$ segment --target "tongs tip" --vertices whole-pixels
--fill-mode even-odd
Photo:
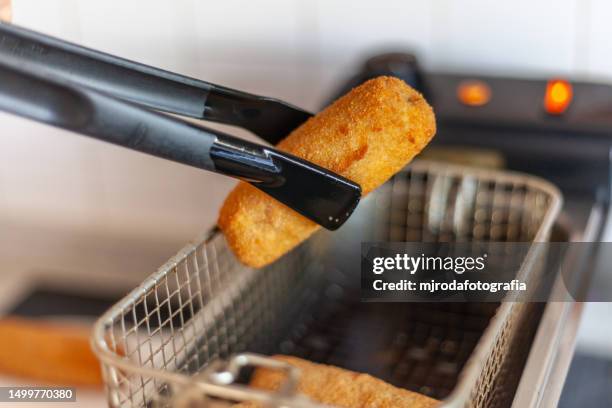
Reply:
[[[329,230],[336,230],[344,224],[354,211],[361,199],[361,187],[356,183],[328,170],[285,153],[270,151],[274,161],[280,165],[282,169],[281,174],[285,181],[282,185],[273,188],[263,185],[255,185],[260,189],[311,220]]]

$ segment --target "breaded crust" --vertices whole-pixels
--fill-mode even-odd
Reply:
[[[378,77],[357,87],[296,129],[286,138],[278,144],[277,148],[336,172],[360,185],[364,196],[382,184],[401,169],[426,146],[435,133],[435,118],[431,108],[420,94],[401,80],[390,77]],[[218,224],[224,233],[230,246],[242,263],[253,267],[262,267],[274,261],[314,233],[320,227],[306,218],[247,183],[242,182],[228,195],[220,212]]]
[[[92,386],[99,387],[103,384],[101,376],[100,364],[90,347],[89,340],[91,333],[91,328],[87,326],[83,327],[76,325],[11,316],[0,319],[0,338],[2,342],[0,349],[0,373],[22,377],[39,383],[69,386]]]
[[[316,402],[346,408],[431,408],[438,406],[438,401],[418,393],[395,387],[383,381],[366,374],[358,373],[332,366],[317,364],[291,356],[274,356],[275,359],[281,360],[299,368],[302,371],[298,387],[298,391]],[[273,391],[278,389],[285,379],[282,372],[262,369],[257,369],[251,381],[251,386],[261,389]],[[234,407],[247,408],[257,407],[257,403],[242,403]]]

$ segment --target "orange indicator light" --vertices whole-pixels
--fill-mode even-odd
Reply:
[[[567,109],[571,102],[573,94],[572,86],[568,81],[559,79],[549,80],[546,87],[544,102],[544,107],[547,113],[554,115],[562,115]]]
[[[458,85],[457,92],[457,97],[462,104],[475,107],[487,104],[491,98],[491,89],[485,82],[476,80],[467,80],[462,82]]]

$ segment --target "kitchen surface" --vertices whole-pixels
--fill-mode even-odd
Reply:
[[[351,1],[266,0],[257,2],[161,1],[0,0],[0,18],[21,26],[142,63],[252,93],[276,97],[315,113],[350,87],[377,73],[399,76],[429,97],[439,120],[434,148],[422,153],[426,159],[458,162],[493,169],[513,169],[537,175],[556,184],[565,196],[560,218],[562,240],[612,242],[612,222],[608,216],[610,199],[609,152],[612,129],[612,55],[608,53],[612,4],[603,0],[519,1],[500,3],[483,1]],[[0,267],[0,309],[90,326],[99,316],[195,238],[215,225],[221,204],[236,182],[231,179],[101,142],[0,112]],[[533,379],[531,387],[547,387],[538,398],[526,380],[518,386],[516,406],[610,406],[612,402],[612,303],[599,301],[563,305],[567,309],[542,312],[550,320],[555,312],[569,317],[567,326],[555,326],[560,339],[551,372],[568,373],[559,380],[548,373]],[[561,114],[546,112],[545,92],[557,79],[573,85],[573,105]],[[592,288],[612,288],[609,254],[598,253],[587,274]],[[102,387],[78,386],[75,407],[108,407]],[[246,130],[210,122],[205,125],[253,141],[262,141]],[[36,385],[33,381],[0,372],[0,386]],[[482,106],[461,100],[460,88],[472,83],[467,98],[487,96]],[[66,299],[73,295],[85,298],[52,309],[45,299]],[[534,333],[533,343],[542,351],[550,347],[545,333]],[[525,362],[525,371],[543,364],[531,356]],[[57,403],[20,403],[25,407],[57,406]],[[68,310],[83,309],[74,317]],[[471,148],[452,153],[457,146]]]

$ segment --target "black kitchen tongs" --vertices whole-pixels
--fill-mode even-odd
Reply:
[[[30,66],[77,84],[82,85],[149,108],[199,119],[239,126],[251,131],[272,144],[276,144],[312,115],[305,111],[279,100],[250,94],[195,79],[107,54],[13,25],[0,23],[0,50],[3,56],[12,54]]]
[[[245,180],[305,216],[328,229],[336,229],[346,221],[358,203],[361,195],[360,187],[346,178],[304,160],[269,147],[249,142],[138,106],[142,106],[176,114],[240,126],[252,131],[273,144],[309,117],[308,113],[278,100],[253,95],[204,82],[102,53],[6,23],[0,23],[0,109],[9,112],[145,153]]]

